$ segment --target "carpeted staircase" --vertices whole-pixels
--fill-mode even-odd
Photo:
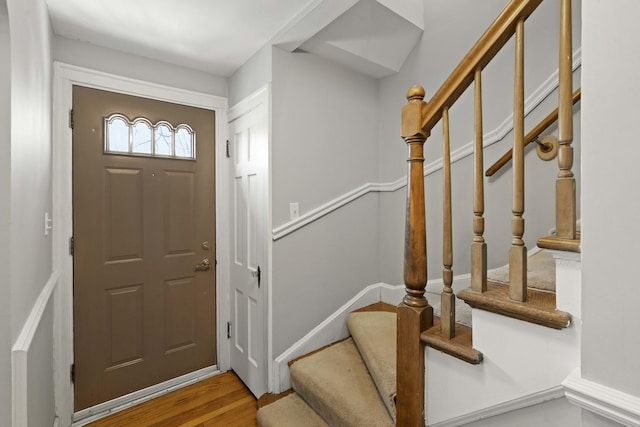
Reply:
[[[396,360],[396,313],[388,311],[364,311],[351,313],[347,325],[351,336],[322,350],[297,360],[290,367],[290,377],[294,392],[260,409],[257,415],[258,427],[313,427],[338,426],[342,427],[381,426],[395,426]],[[555,263],[550,253],[543,250],[531,250],[528,260],[528,275],[530,287],[550,292],[555,291]],[[462,301],[456,300],[457,322],[471,326],[471,308]],[[489,281],[508,283],[508,265],[488,272]],[[440,315],[438,299],[431,300],[436,315]]]
[[[366,312],[355,312],[350,315],[348,325],[351,337],[295,362],[290,367],[291,384],[295,392],[260,409],[257,416],[257,422],[259,427],[338,426],[394,426],[395,409],[396,323],[396,313],[378,311]]]

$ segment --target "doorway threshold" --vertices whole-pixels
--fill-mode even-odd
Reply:
[[[77,427],[84,426],[92,422],[163,395],[193,384],[200,381],[222,373],[216,364],[163,382],[137,391],[117,398],[82,410],[74,413],[72,427]]]

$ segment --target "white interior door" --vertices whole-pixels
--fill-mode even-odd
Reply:
[[[230,276],[230,313],[231,367],[257,398],[267,391],[267,360],[266,356],[267,338],[266,310],[265,306],[267,291],[268,197],[268,122],[267,105],[265,101],[257,107],[241,113],[229,123],[231,173],[230,222],[231,261]]]

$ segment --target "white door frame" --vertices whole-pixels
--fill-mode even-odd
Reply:
[[[226,230],[229,221],[227,209],[229,197],[228,187],[228,168],[225,156],[227,133],[227,118],[228,98],[220,97],[147,82],[62,63],[55,61],[54,66],[52,170],[53,216],[55,222],[53,232],[53,268],[60,273],[54,304],[54,344],[55,394],[56,410],[61,425],[71,425],[73,416],[73,386],[70,380],[69,368],[73,362],[73,263],[69,251],[69,239],[73,234],[72,211],[72,133],[69,127],[69,112],[72,107],[72,86],[78,85],[208,109],[215,111],[216,176],[216,243],[217,273],[216,281],[217,291],[216,299],[217,309],[217,365],[209,371],[227,371],[230,365],[229,342],[226,337],[226,324],[229,318],[229,275],[228,264],[229,244],[227,234],[217,230]],[[200,377],[212,374],[201,370],[195,374]],[[175,389],[181,385],[174,382],[170,387]],[[184,379],[183,382],[194,380]]]

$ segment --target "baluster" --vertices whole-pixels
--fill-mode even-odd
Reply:
[[[515,79],[514,102],[514,132],[513,155],[513,170],[512,243],[509,254],[509,269],[510,297],[517,301],[526,301],[527,295],[527,251],[523,241],[524,227],[524,131],[524,19],[520,19],[516,26],[515,41],[516,45],[515,52]]]
[[[424,347],[420,340],[420,333],[433,326],[433,310],[424,295],[427,281],[426,246],[426,228],[424,186],[424,144],[429,134],[422,129],[422,113],[426,105],[423,100],[425,95],[424,88],[417,86],[412,86],[407,93],[408,104],[402,108],[402,136],[409,147],[406,226],[405,233],[404,276],[406,295],[397,310],[397,426],[415,426],[424,424],[424,392],[425,384]]]
[[[443,278],[444,288],[441,297],[441,332],[443,337],[450,339],[455,336],[455,296],[452,291],[453,272],[452,271],[453,256],[452,239],[452,213],[451,190],[451,171],[450,148],[449,115],[448,108],[444,107],[442,115],[443,121],[443,171],[444,175],[443,204]]]
[[[572,75],[572,33],[571,10],[571,0],[561,0],[560,23],[559,72],[559,95],[558,122],[559,142],[560,146],[558,155],[559,173],[556,183],[556,235],[561,238],[576,239],[576,200],[575,179],[572,171],[573,159],[573,149],[571,145],[573,138]]]
[[[483,215],[484,211],[483,140],[481,69],[475,70],[474,85],[475,134],[474,157],[474,196],[473,209],[474,213],[473,228],[474,235],[471,247],[471,289],[477,292],[485,292],[487,289],[487,247],[483,236],[484,232],[485,223]]]

